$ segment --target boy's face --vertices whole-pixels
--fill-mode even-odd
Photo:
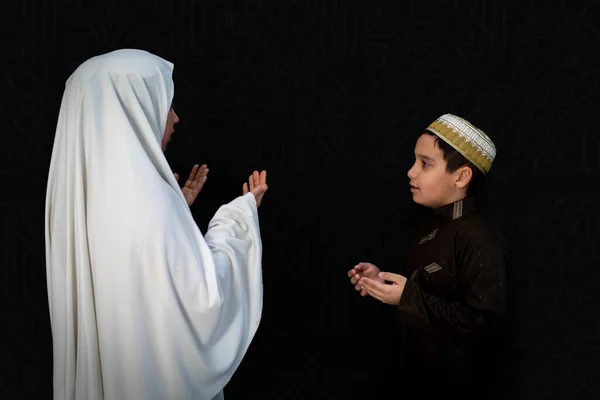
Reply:
[[[427,134],[422,134],[417,141],[414,152],[415,154],[415,162],[410,170],[408,171],[413,199],[417,204],[432,208],[436,208],[459,200],[465,197],[466,193],[466,186],[470,178],[471,174],[470,168],[460,168],[456,171],[449,174],[446,170],[447,163],[444,159],[442,150],[436,146],[436,138]]]

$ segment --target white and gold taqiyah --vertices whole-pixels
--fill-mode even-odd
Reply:
[[[458,151],[486,175],[489,171],[496,155],[496,147],[490,138],[482,131],[469,122],[457,116],[450,114],[444,114],[429,125],[426,129],[434,134],[449,144]]]

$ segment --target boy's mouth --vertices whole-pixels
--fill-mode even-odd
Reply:
[[[413,185],[410,185],[410,190],[412,191],[419,190],[419,188]]]

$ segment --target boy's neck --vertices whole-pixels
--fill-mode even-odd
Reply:
[[[433,210],[433,214],[449,219],[454,220],[475,212],[477,207],[473,198],[467,196],[462,198],[446,204]]]
[[[463,200],[467,197],[466,193],[462,192],[461,193],[457,193],[456,195],[450,197],[441,205],[437,207],[431,207],[434,209],[441,208],[454,203],[458,201]]]

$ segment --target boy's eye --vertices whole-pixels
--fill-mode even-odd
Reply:
[[[424,167],[428,167],[429,165],[427,162],[423,161],[422,160],[422,164]]]

